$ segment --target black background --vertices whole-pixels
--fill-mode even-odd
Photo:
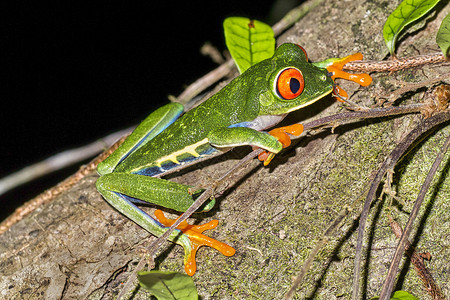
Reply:
[[[137,123],[153,110],[166,102],[168,94],[179,95],[187,85],[217,66],[210,59],[201,55],[199,49],[207,40],[220,50],[225,49],[222,27],[223,19],[229,16],[244,16],[264,21],[272,25],[286,11],[276,14],[273,9],[274,1],[241,1],[142,1],[102,2],[56,1],[52,3],[37,1],[15,1],[3,11],[1,40],[4,64],[1,88],[1,120],[2,138],[0,144],[0,178],[12,172],[64,150],[83,145],[115,131]],[[78,165],[51,175],[0,196],[1,210],[0,221],[18,206],[76,171]],[[284,4],[292,1],[278,1]]]

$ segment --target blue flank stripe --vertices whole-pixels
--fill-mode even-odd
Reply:
[[[229,126],[228,127],[228,128],[241,127],[248,127],[250,122],[243,122],[239,123],[233,124]]]
[[[199,157],[191,156],[184,158],[186,159],[179,160],[180,164],[177,164],[169,160],[164,162],[161,167],[156,166],[152,166],[148,168],[142,169],[134,173],[135,174],[147,176],[151,176],[152,177],[160,174],[170,170],[175,167],[194,161],[202,157],[210,155],[218,151],[218,150],[212,147],[209,147],[206,151],[202,152]]]
[[[141,175],[148,176],[152,177],[160,174],[164,172],[165,170],[157,166],[152,166],[154,167],[151,167],[139,170],[140,171],[133,173],[136,174]]]

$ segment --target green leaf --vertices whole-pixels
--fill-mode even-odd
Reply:
[[[174,272],[165,272],[155,270],[151,271],[138,273],[138,279],[142,287],[148,290],[159,300],[175,300],[173,299],[182,300],[198,300],[198,294],[194,283],[191,277],[185,274]]]
[[[407,292],[403,291],[396,291],[392,296],[390,299],[391,300],[419,300],[419,299]],[[374,297],[369,300],[375,300],[379,299],[379,297]]]
[[[242,73],[253,65],[263,60],[273,56],[275,48],[275,41],[274,34],[270,26],[262,22],[241,17],[229,17],[223,22],[226,44],[238,68],[240,73]]]
[[[394,11],[387,19],[383,29],[383,35],[387,46],[392,56],[395,51],[395,44],[398,37],[401,31],[408,25],[422,17],[426,15],[440,0],[404,0]]]
[[[444,56],[449,57],[450,55],[449,51],[450,47],[450,13],[447,15],[442,22],[437,34],[436,39],[437,44],[438,44],[442,51]]]

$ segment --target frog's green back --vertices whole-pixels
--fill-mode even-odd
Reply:
[[[188,112],[153,139],[128,156],[117,166],[116,171],[136,173],[153,176],[161,173],[174,167],[217,152],[215,148],[211,147],[207,138],[209,132],[216,129],[237,126],[245,127],[261,115],[282,115],[310,104],[331,92],[333,84],[332,79],[326,76],[327,70],[316,67],[308,62],[304,53],[296,44],[283,44],[276,51],[274,56],[251,67],[216,94],[199,106]],[[294,99],[287,100],[277,95],[275,84],[277,77],[285,68],[299,68],[306,83],[303,92]]]
[[[186,113],[161,133],[145,145],[130,155],[117,167],[115,171],[123,171],[154,175],[166,170],[179,163],[188,162],[200,155],[205,156],[217,151],[210,146],[206,138],[209,132],[220,127],[226,127],[254,120],[259,115],[259,91],[265,91],[267,83],[265,78],[255,76],[258,72],[245,72],[234,80],[220,91],[196,108]],[[259,71],[264,69],[263,74],[270,73],[271,65],[269,60],[265,64],[259,64]]]

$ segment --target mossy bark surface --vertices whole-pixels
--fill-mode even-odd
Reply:
[[[316,242],[344,205],[360,199],[351,216],[357,216],[372,175],[400,140],[424,119],[419,114],[361,121],[305,137],[276,157],[269,167],[264,167],[256,160],[234,178],[235,183],[219,198],[217,206],[209,214],[198,216],[196,222],[204,222],[214,218],[221,221],[217,229],[206,233],[235,247],[237,251],[233,257],[224,257],[215,250],[203,248],[197,253],[198,270],[193,278],[203,299],[281,299]],[[92,174],[52,202],[41,207],[0,236],[0,299],[114,299],[140,257],[139,247],[153,240],[152,236],[118,213],[103,200],[95,188],[96,174]],[[366,59],[381,60],[388,56],[382,35],[382,27],[388,15],[400,1],[336,1],[323,2],[278,39],[278,43],[293,42],[301,44],[307,51],[312,62],[362,51]],[[425,263],[448,298],[450,291],[450,176],[449,172],[450,158],[447,154],[421,209],[411,240],[418,251],[431,253],[433,260]],[[350,297],[355,252],[357,219],[349,217],[338,230],[335,236],[319,254],[296,295],[296,299],[346,299]],[[405,224],[424,179],[450,130],[449,124],[437,129],[413,149],[395,169],[393,189],[404,204],[401,210],[392,210],[399,223]],[[369,259],[365,261],[362,282],[366,298],[378,295],[395,249],[397,240],[391,231],[387,221],[388,201],[380,200],[373,205],[367,226],[364,253]],[[417,82],[450,72],[448,64],[386,74],[375,74],[373,84],[368,88],[361,88],[352,83],[342,82],[342,86],[352,97],[352,101],[369,107],[375,105],[377,97],[385,96],[404,82]],[[441,21],[450,10],[449,4],[441,3],[433,16],[415,25],[418,30],[399,39],[398,56],[410,56],[438,51],[435,36]],[[220,176],[243,156],[248,149],[241,148],[183,174],[172,176],[171,180],[200,185]],[[346,110],[332,98],[324,98],[313,105],[289,116],[287,123],[310,120]],[[413,267],[403,258],[397,289],[408,291],[422,300],[428,297]],[[183,272],[183,249],[166,243],[156,259],[157,269]],[[423,92],[398,102],[402,104],[422,101]],[[142,299],[149,295],[139,289],[135,299]]]

